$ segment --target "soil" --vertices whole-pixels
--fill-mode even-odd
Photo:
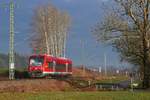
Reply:
[[[7,77],[9,76],[7,75],[0,75],[0,92],[40,92],[45,91],[43,92],[48,91],[66,91],[70,90],[68,91],[76,90],[76,88],[68,81],[57,79],[29,79],[21,78],[13,80],[9,80]],[[94,80],[97,74],[89,71],[87,70],[86,69],[84,73],[82,68],[73,68],[73,73],[72,77],[79,77],[86,81],[89,80]],[[92,88],[86,87],[88,88],[80,89],[79,90],[87,91],[91,91],[94,89]],[[19,73],[18,75],[20,76]],[[70,81],[72,81],[71,79]],[[75,81],[74,79],[73,81]]]
[[[70,84],[64,81],[51,79],[22,79],[20,80],[12,80],[12,81],[10,80],[0,81],[0,92],[32,92],[47,91],[66,91],[67,89],[71,89],[71,86],[69,85]]]

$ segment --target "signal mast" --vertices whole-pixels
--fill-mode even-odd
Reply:
[[[15,68],[14,64],[15,66],[14,59],[14,5],[13,1],[10,1],[9,7],[10,11],[10,32],[9,30],[10,34],[9,39],[10,37],[9,44],[9,79],[12,80],[16,77],[14,77],[15,75]]]

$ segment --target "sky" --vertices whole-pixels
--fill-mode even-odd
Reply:
[[[19,53],[24,55],[27,54],[31,54],[31,50],[29,40],[28,40],[30,36],[31,32],[30,26],[34,9],[39,5],[41,4],[45,4],[50,3],[62,11],[67,11],[71,18],[71,26],[69,31],[68,34],[66,54],[67,57],[72,59],[75,65],[80,65],[82,64],[90,66],[94,66],[98,67],[104,65],[104,54],[106,54],[107,61],[107,65],[111,65],[118,66],[118,64],[122,64],[120,61],[118,54],[112,49],[112,47],[96,42],[96,40],[91,31],[95,24],[104,17],[103,12],[104,14],[104,9],[102,9],[104,5],[104,4],[111,5],[111,2],[108,2],[108,0],[14,0],[15,4],[15,51]],[[0,53],[8,53],[9,47],[9,8],[5,5],[3,4],[8,4],[10,0],[0,0],[0,49]]]

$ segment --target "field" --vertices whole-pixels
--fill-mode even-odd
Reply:
[[[46,92],[24,93],[1,93],[0,96],[0,100],[150,100],[150,93],[146,92],[141,93],[139,92],[134,93],[132,92],[121,92],[123,91],[119,92],[120,91],[116,92]]]
[[[140,93],[142,92],[136,92],[136,93],[125,91],[113,91],[115,92],[109,91],[96,91],[96,89],[94,85],[93,85],[90,87],[84,87],[84,85],[86,86],[89,79],[92,82],[117,82],[125,79],[127,78],[122,77],[110,78],[106,78],[99,75],[99,74],[87,71],[85,72],[86,77],[82,78],[79,77],[83,75],[83,73],[81,69],[74,68],[73,73],[73,77],[77,77],[74,79],[68,79],[70,78],[64,80],[60,79],[36,79],[22,78],[22,76],[23,74],[18,73],[20,72],[19,70],[17,74],[16,72],[17,77],[21,77],[14,80],[8,80],[7,77],[8,77],[6,73],[8,71],[4,69],[2,70],[0,70],[0,100],[150,100],[150,93],[146,92]]]

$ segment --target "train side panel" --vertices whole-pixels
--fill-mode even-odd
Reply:
[[[42,75],[42,77],[50,75],[72,75],[72,61],[70,59],[62,58],[55,57],[47,55],[33,55],[35,56],[31,56],[29,60],[29,64],[28,71],[31,75],[32,76],[38,77],[39,76],[41,77]],[[38,64],[39,62],[39,66]],[[34,66],[35,65],[37,66]]]

